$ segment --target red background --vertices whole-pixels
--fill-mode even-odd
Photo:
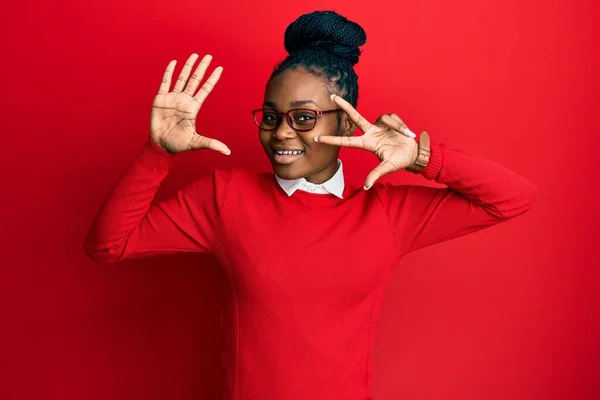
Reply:
[[[181,154],[158,194],[166,197],[178,187],[213,168],[239,166],[257,170],[268,170],[249,111],[261,104],[264,85],[273,66],[285,55],[282,41],[285,27],[302,12],[331,8],[361,23],[369,37],[357,70],[361,87],[359,109],[371,121],[382,113],[397,112],[413,131],[427,130],[435,139],[500,163],[535,182],[541,194],[532,211],[509,222],[408,255],[397,268],[386,298],[374,358],[374,390],[378,399],[600,399],[600,332],[599,167],[593,154],[600,142],[594,118],[598,112],[598,72],[597,1],[440,1],[385,2],[307,1],[296,3],[255,1],[245,7],[232,0],[108,2],[15,2],[3,11],[1,80],[2,139],[0,322],[0,399],[217,399],[219,332],[219,284],[217,268],[209,258],[185,255],[101,265],[87,258],[82,249],[83,238],[104,197],[148,137],[150,107],[168,60],[178,59],[177,73],[190,53],[212,54],[225,73],[198,118],[198,130],[226,142],[233,151],[230,157],[209,151]],[[341,150],[348,181],[361,184],[377,159],[353,148]],[[428,183],[421,177],[399,172],[384,179],[399,183]]]

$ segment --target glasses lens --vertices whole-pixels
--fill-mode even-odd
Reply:
[[[293,127],[295,130],[304,131],[310,130],[315,127],[316,119],[316,113],[311,110],[293,110],[290,112],[290,116],[293,122]]]
[[[259,110],[254,113],[254,117],[256,125],[262,129],[272,129],[276,128],[279,122],[280,116],[275,111],[265,110]]]

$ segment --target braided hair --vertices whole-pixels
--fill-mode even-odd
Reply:
[[[288,56],[275,67],[269,81],[286,70],[300,68],[326,81],[334,88],[337,94],[356,107],[358,96],[358,78],[353,67],[358,61],[361,53],[358,47],[366,43],[366,34],[361,26],[332,11],[317,11],[302,15],[289,25],[285,32],[284,43]]]

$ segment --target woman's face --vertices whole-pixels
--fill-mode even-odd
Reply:
[[[307,132],[296,131],[288,124],[285,116],[280,116],[281,120],[277,128],[270,131],[259,129],[259,135],[261,143],[273,167],[275,174],[284,179],[296,179],[304,177],[310,182],[318,184],[326,181],[333,176],[337,169],[337,163],[339,147],[314,142],[314,136],[331,135],[344,135],[349,136],[353,134],[354,126],[346,115],[342,111],[317,116],[314,128]],[[323,80],[302,69],[296,69],[285,71],[271,80],[266,89],[263,108],[283,112],[298,108],[325,111],[339,108],[329,97],[331,93]],[[300,150],[301,154],[280,156],[276,155],[276,150]]]

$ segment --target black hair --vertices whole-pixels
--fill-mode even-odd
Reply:
[[[366,43],[366,34],[363,28],[358,24],[349,20],[333,11],[316,11],[302,15],[289,25],[285,31],[284,42],[288,55],[283,61],[276,66],[269,80],[270,81],[285,70],[302,68],[317,77],[324,79],[334,88],[334,92],[356,107],[358,96],[358,77],[355,72],[353,66],[358,62],[361,52],[358,47]]]

